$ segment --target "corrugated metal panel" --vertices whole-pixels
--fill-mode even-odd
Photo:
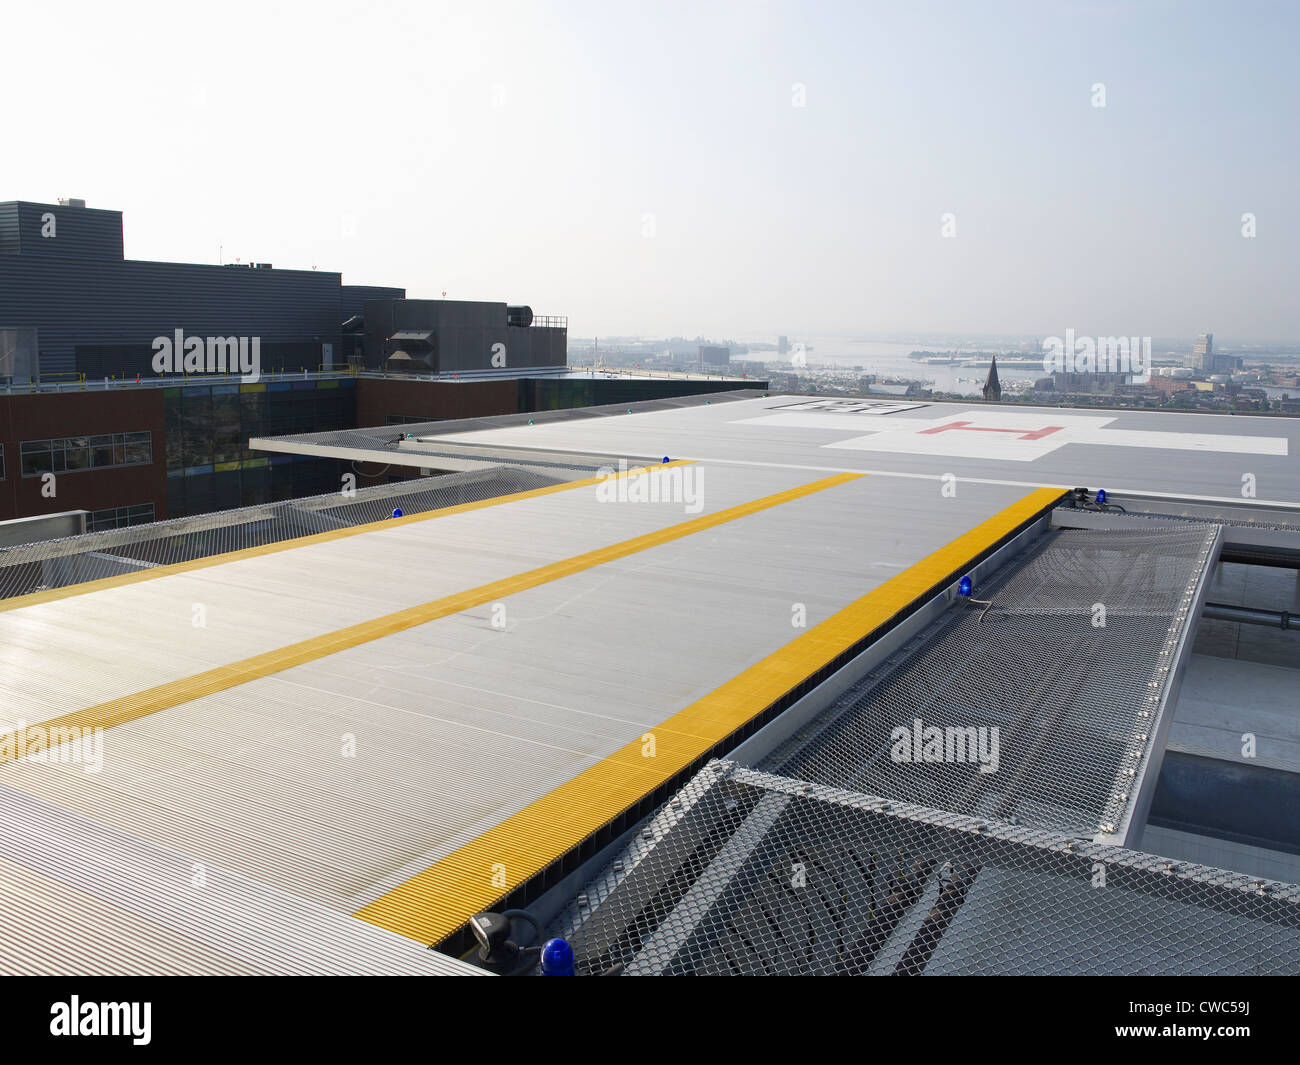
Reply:
[[[406,299],[406,289],[383,286],[356,285],[343,284],[341,288],[340,308],[342,321],[353,315],[363,315],[365,300],[395,300]]]
[[[18,203],[13,201],[0,203],[0,255],[8,254],[17,255],[20,251]]]
[[[396,975],[475,975],[479,971],[360,921],[347,918],[218,867],[200,856],[175,852],[6,788],[0,788],[0,816],[8,829],[0,843],[0,884],[9,888],[0,922],[0,971],[51,973],[218,973]]]
[[[0,974],[14,975],[253,975],[260,970],[222,950],[206,947],[155,922],[0,857],[0,888],[6,903],[0,911]]]
[[[152,338],[171,335],[178,327],[188,335],[259,336],[263,344],[310,343],[318,353],[320,343],[341,344],[340,289],[338,273],[127,261],[117,262],[22,255],[0,257],[0,324],[38,327],[42,373],[74,371],[76,345],[138,345],[140,372],[151,375]]]
[[[928,484],[872,485],[870,478],[854,480],[514,592],[365,643],[317,656],[272,675],[208,694],[107,730],[103,773],[86,775],[78,765],[14,762],[0,769],[7,784],[59,806],[341,913],[353,913],[525,805],[625,746],[792,639],[791,602],[805,603],[812,624],[952,538],[951,524],[922,529],[934,495]],[[31,723],[56,706],[80,705],[232,662],[351,617],[374,617],[391,609],[692,520],[679,505],[603,505],[591,485],[516,503],[407,524],[0,614],[10,649],[5,706]],[[810,480],[799,471],[708,470],[707,515]],[[950,504],[950,522],[974,524],[1024,493],[994,486]],[[835,542],[812,543],[799,570],[771,565],[788,543],[814,529],[852,531]],[[886,515],[917,530],[905,540],[869,535],[862,514]],[[207,631],[188,624],[194,602],[207,605]],[[505,603],[505,628],[493,626],[493,604]],[[109,602],[148,589],[145,598]]]
[[[366,316],[366,356],[368,365],[377,366],[383,361],[385,350],[394,350],[397,344],[388,339],[402,333],[431,332],[436,335],[436,372],[447,373],[493,369],[493,358],[504,354],[506,368],[521,369],[565,365],[567,361],[567,329],[548,327],[516,327],[507,324],[507,305],[503,303],[404,299],[388,300],[370,299]]]
[[[18,252],[25,257],[39,257],[108,260],[122,260],[124,251],[122,213],[118,211],[19,201],[13,205],[18,221]]]

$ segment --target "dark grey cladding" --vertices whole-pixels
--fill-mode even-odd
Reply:
[[[124,255],[122,213],[110,210],[19,201],[0,203],[0,254],[31,256],[122,261]]]
[[[451,373],[495,369],[524,369],[567,365],[567,325],[539,325],[530,312],[527,317],[532,326],[513,325],[506,303],[489,302],[397,299],[365,300],[364,314],[366,330],[365,357],[367,366],[380,367],[400,351],[399,363],[441,373]],[[410,339],[415,334],[430,334],[416,343]],[[521,321],[520,308],[515,308],[514,320]]]
[[[335,273],[116,260],[68,259],[25,254],[14,256],[0,255],[0,328],[37,328],[41,373],[81,371],[91,378],[133,372],[152,376],[153,339],[181,329],[188,335],[261,337],[264,369],[273,370],[277,352],[290,361],[285,368],[319,368],[325,343],[339,348],[342,322],[340,274]]]
[[[361,356],[361,316],[365,318],[365,363],[376,367],[395,351],[388,339],[401,328],[427,328],[435,334],[419,355],[420,367],[455,371],[494,368],[493,353],[510,369],[565,365],[567,328],[560,319],[530,328],[509,324],[506,303],[406,300],[404,288],[342,284],[339,272],[272,269],[269,264],[211,265],[124,260],[121,213],[78,206],[0,202],[0,331],[17,330],[24,355],[11,371],[18,376],[80,373],[92,381],[110,377],[153,376],[154,338],[174,336],[260,338],[261,370],[269,372],[338,368]]]

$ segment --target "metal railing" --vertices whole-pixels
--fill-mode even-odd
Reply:
[[[636,368],[619,366],[599,365],[571,365],[567,368],[570,372],[581,373],[598,373],[612,375],[628,376],[636,378],[655,378],[693,380],[701,379],[710,380],[764,380],[766,377],[754,377],[745,373],[711,373],[703,371],[686,371]]]
[[[293,371],[262,371],[257,383],[264,383],[321,379],[398,379],[415,381],[488,380],[521,375],[537,377],[585,374],[638,378],[734,381],[764,379],[741,374],[672,371],[610,366],[569,365],[521,369],[467,370],[417,374],[383,369],[362,369],[349,365],[326,367],[320,363],[316,369],[301,368]],[[68,381],[52,381],[53,374],[43,375],[43,380],[17,380],[0,378],[0,395],[105,391],[133,388],[181,387],[246,383],[241,374],[209,374],[200,372],[165,375],[123,375],[92,379],[83,373],[70,373]]]
[[[46,379],[54,374],[43,375],[42,380],[13,380],[0,378],[0,394],[13,395],[94,391],[106,391],[129,388],[154,387],[179,387],[246,383],[240,374],[182,373],[162,376],[127,375],[90,379],[84,374],[68,374],[74,379],[67,381],[53,381]],[[353,378],[360,375],[348,367],[327,370],[264,371],[259,374],[258,383],[300,380]]]

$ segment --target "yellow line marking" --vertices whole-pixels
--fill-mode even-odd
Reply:
[[[436,944],[464,924],[474,914],[487,909],[685,767],[882,624],[967,565],[973,557],[1068,494],[1041,487],[870,592],[653,729],[655,756],[643,757],[641,739],[635,740],[359,910],[357,917],[425,944]],[[493,887],[493,878],[504,865],[505,888]]]
[[[0,601],[0,612],[77,596],[107,589],[302,547],[332,541],[382,529],[392,528],[570,490],[601,484],[607,478],[595,477],[486,499],[396,518],[387,518],[347,528],[302,536],[255,547],[237,550],[55,589],[41,591]],[[690,460],[677,460],[666,464],[620,470],[610,475],[614,478],[639,474],[646,469],[664,469],[690,464]],[[394,507],[402,501],[395,497]]]
[[[796,500],[864,476],[856,473],[842,473],[661,529],[442,598],[362,622],[62,716],[29,727],[0,735],[0,766],[16,760],[30,742],[54,747],[75,735],[67,730],[111,727],[235,687],[366,643],[555,581],[606,563]]]

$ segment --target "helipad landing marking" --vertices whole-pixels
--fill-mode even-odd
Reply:
[[[815,411],[839,414],[849,414],[873,416],[883,416],[907,410],[919,409],[930,405],[926,403],[875,399],[855,399],[828,398],[816,400],[806,400],[780,403],[766,409],[779,410],[789,412],[811,412]]]
[[[1064,426],[1049,425],[1037,430],[1026,430],[1011,428],[1004,428],[975,425],[968,421],[957,421],[929,429],[922,430],[920,435],[931,435],[953,430],[1007,433],[1016,435],[1023,440],[1037,440],[1063,430]]]
[[[1054,413],[1047,415],[1000,409],[962,411],[942,421],[893,415],[870,424],[871,432],[821,444],[823,448],[1024,462],[1039,459],[1070,443],[1154,449],[1287,456],[1289,443],[1285,437],[1278,437],[1109,428],[1116,417]],[[733,424],[809,430],[845,430],[860,433],[864,427],[857,418],[826,412],[784,411],[770,415],[739,420]],[[947,429],[978,429],[979,434],[964,435]]]

